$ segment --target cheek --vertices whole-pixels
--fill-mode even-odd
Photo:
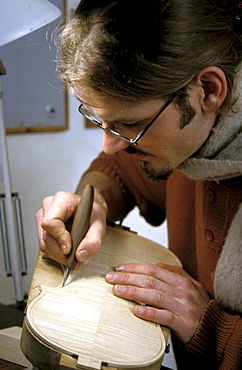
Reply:
[[[156,156],[164,158],[165,157],[170,158],[179,157],[183,160],[193,154],[199,147],[203,141],[203,134],[198,130],[195,116],[193,119],[188,125],[181,129],[180,126],[180,114],[176,109],[171,112],[167,112],[151,127],[140,141],[140,148]]]
[[[153,151],[161,151],[174,150],[181,145],[184,140],[181,133],[179,129],[173,125],[173,121],[169,126],[169,124],[164,127],[164,125],[160,127],[155,131],[157,132],[151,131],[149,137],[149,142],[150,150]],[[148,141],[147,139],[147,143],[148,145]]]
[[[157,157],[164,160],[165,159],[169,161],[174,163],[183,161],[193,154],[200,146],[202,142],[201,138],[199,136],[198,138],[194,137],[193,133],[188,130],[178,130],[175,128],[172,130],[161,130],[155,134],[150,135],[149,145],[148,144],[143,149],[147,151]]]

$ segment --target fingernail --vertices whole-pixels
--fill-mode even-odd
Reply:
[[[64,244],[62,245],[61,246],[61,250],[63,254],[66,254],[67,250],[67,248]]]
[[[111,272],[106,275],[106,278],[108,281],[112,281],[116,279],[117,275],[117,274]]]
[[[143,306],[136,306],[135,309],[136,313],[140,315],[141,315],[145,312],[143,311],[145,310]]]
[[[84,262],[88,257],[88,253],[87,250],[82,250],[78,252],[78,259],[80,262]]]
[[[118,266],[117,265],[115,269],[117,270],[115,271],[120,271],[124,270],[124,265],[119,265]]]
[[[125,292],[126,288],[125,286],[117,285],[116,284],[115,289],[117,293],[121,293]]]

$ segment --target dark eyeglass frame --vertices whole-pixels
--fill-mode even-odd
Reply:
[[[138,145],[138,140],[140,140],[157,119],[173,101],[175,97],[175,93],[166,103],[150,122],[139,132],[135,139],[132,139],[119,133],[115,131],[114,132],[115,125],[111,124],[112,128],[108,127],[103,127],[101,122],[100,122],[96,119],[87,113],[84,113],[83,109],[84,105],[83,106],[82,102],[78,108],[79,113],[83,115],[83,116],[91,121],[99,127],[104,130],[106,130],[117,136],[118,136],[128,141],[132,144]]]

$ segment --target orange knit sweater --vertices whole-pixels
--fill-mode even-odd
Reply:
[[[179,369],[207,369],[232,370],[241,369],[242,349],[242,320],[241,315],[229,311],[224,308],[214,299],[213,276],[228,230],[242,200],[242,177],[236,177],[218,182],[200,181],[191,180],[178,171],[174,171],[167,182],[162,181],[156,182],[149,180],[139,167],[137,160],[124,152],[119,152],[112,156],[108,156],[103,153],[92,163],[88,171],[101,171],[113,179],[123,192],[127,214],[134,206],[138,205],[141,214],[151,225],[159,225],[166,217],[168,222],[169,247],[180,259],[185,270],[202,284],[210,295],[211,300],[205,310],[195,334],[185,346],[175,342],[174,347]]]

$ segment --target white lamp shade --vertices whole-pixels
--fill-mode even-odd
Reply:
[[[53,4],[46,0],[0,0],[0,46],[1,46],[19,38],[44,26],[53,21],[61,15],[60,10]]]

